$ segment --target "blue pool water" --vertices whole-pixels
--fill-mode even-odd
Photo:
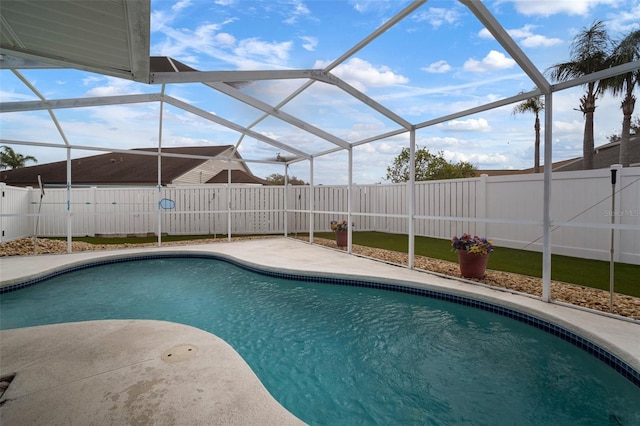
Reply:
[[[103,319],[159,319],[191,325],[218,335],[232,345],[249,364],[275,398],[303,421],[313,425],[409,424],[572,425],[640,425],[640,388],[588,353],[548,333],[503,316],[441,300],[378,289],[286,280],[257,274],[219,260],[191,258],[162,258],[110,264],[74,271],[25,288],[0,295],[0,327],[4,329],[54,323]]]

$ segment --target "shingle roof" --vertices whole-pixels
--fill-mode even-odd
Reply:
[[[502,176],[506,175],[527,174],[534,174],[534,167],[524,169],[484,169],[476,170],[476,176],[478,177],[483,174],[486,174],[490,176]],[[579,158],[574,158],[572,159],[560,161],[553,163],[552,168],[553,171],[558,171],[559,168],[567,164],[580,160]],[[544,173],[544,165],[540,165],[540,173]]]
[[[594,169],[605,168],[609,168],[611,165],[619,163],[619,159],[620,145],[618,141],[595,147],[594,158]],[[582,157],[578,157],[572,159],[555,162],[552,169],[555,172],[574,171],[583,170],[583,164]],[[532,167],[527,169],[511,170],[476,170],[476,177],[486,173],[490,176],[495,176],[521,174],[530,174],[534,172]],[[629,151],[630,162],[632,165],[640,163],[640,137],[636,136],[632,136],[630,140]],[[544,172],[544,166],[540,166],[540,172]]]
[[[612,164],[619,164],[620,142],[613,142],[595,148],[594,157],[594,169],[605,168],[609,168]],[[629,154],[630,164],[640,163],[640,137],[636,136],[631,136],[629,144]],[[570,171],[583,170],[582,156],[573,162],[558,169],[558,171]]]
[[[257,177],[252,174],[246,172],[242,170],[231,170],[231,183],[256,184],[267,185],[271,185],[271,182]],[[208,184],[213,184],[228,183],[228,171],[225,170],[219,173],[207,181]]]
[[[131,153],[116,152],[75,159],[71,160],[72,180],[73,184],[92,185],[157,185],[158,181],[157,172],[157,156],[142,155]],[[40,175],[44,184],[66,184],[66,161],[56,162],[8,170],[0,171],[0,181],[16,186],[38,186],[37,176]],[[167,157],[162,156],[162,185],[170,184],[173,180],[206,161],[202,159]],[[233,146],[218,146],[169,148],[162,148],[162,152],[167,153],[183,154],[216,157]],[[144,151],[155,152],[156,148],[140,148],[131,151]]]

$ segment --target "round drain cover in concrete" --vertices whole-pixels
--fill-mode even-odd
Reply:
[[[163,352],[161,358],[163,361],[171,363],[183,361],[188,359],[194,356],[197,351],[197,347],[193,345],[186,344],[173,347]]]

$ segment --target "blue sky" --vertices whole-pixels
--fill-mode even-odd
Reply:
[[[339,1],[151,0],[151,55],[169,56],[199,70],[255,70],[324,68],[410,3],[401,1]],[[433,0],[428,2],[332,71],[333,73],[410,122],[418,123],[534,89],[534,84],[461,2],[446,0]],[[601,19],[614,40],[640,27],[640,0],[521,0],[485,1],[485,5],[540,70],[569,59],[570,44],[577,32]],[[517,169],[533,167],[533,114],[512,115],[513,105],[418,130],[416,144],[433,152],[442,151],[449,161],[467,160],[480,169]],[[158,103],[153,104],[61,110],[55,112],[70,143],[78,145],[126,148],[157,146]],[[282,110],[352,143],[397,129],[399,126],[332,86],[316,82],[310,89],[285,106]],[[149,86],[90,73],[71,70],[29,70],[22,73],[48,99],[160,92],[160,86]],[[163,146],[180,146],[236,144],[240,134],[170,106],[164,109]],[[576,109],[584,89],[576,88],[554,95],[553,161],[581,156],[584,118]],[[245,126],[252,124],[262,113],[199,84],[168,85],[166,93]],[[385,181],[386,169],[408,141],[407,133],[354,148],[354,182],[365,184]],[[62,144],[62,140],[46,112],[28,113],[7,113],[0,115],[1,138]],[[270,117],[253,129],[304,151],[314,153],[333,148],[333,144]],[[599,99],[595,117],[596,146],[606,143],[608,135],[621,132],[620,98],[604,95]],[[315,184],[347,184],[347,157],[345,152],[318,157],[314,166]],[[273,106],[305,83],[301,80],[248,83],[241,90]],[[0,95],[3,102],[36,99],[12,73],[2,70],[0,76]],[[270,159],[282,151],[246,136],[240,145],[240,154],[247,159]],[[14,150],[37,157],[40,163],[65,160],[66,150],[15,145]],[[281,166],[248,164],[258,177],[284,172]],[[291,174],[309,181],[309,163],[303,162],[291,166]],[[95,154],[74,150],[74,157]]]

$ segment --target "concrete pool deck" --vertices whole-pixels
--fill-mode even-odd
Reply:
[[[302,423],[274,400],[249,367],[229,345],[214,335],[192,327],[161,321],[118,320],[62,324],[0,331],[0,376],[17,374],[0,400],[0,424],[230,424],[257,425]],[[302,275],[336,273],[342,276],[399,282],[494,303],[547,320],[595,343],[624,361],[636,370],[640,370],[640,322],[628,321],[552,303],[545,303],[535,298],[489,288],[463,281],[399,267],[286,238],[272,238],[207,244],[0,258],[0,286],[10,285],[75,265],[109,258],[164,253],[207,253],[233,258],[262,268],[284,270]]]

